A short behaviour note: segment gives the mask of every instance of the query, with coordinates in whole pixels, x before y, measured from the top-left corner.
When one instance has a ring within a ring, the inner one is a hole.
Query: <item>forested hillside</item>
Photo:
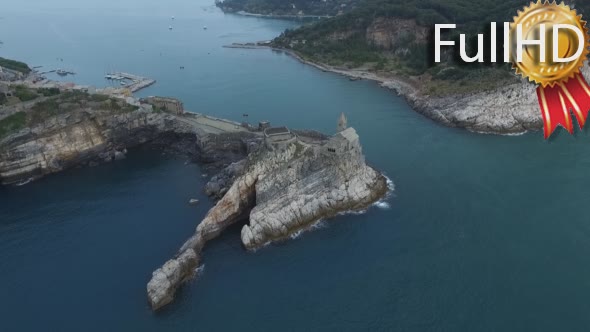
[[[508,65],[500,64],[495,66],[474,64],[466,65],[457,60],[457,53],[447,49],[442,64],[433,64],[432,32],[435,23],[456,23],[459,28],[444,37],[458,41],[458,33],[466,33],[470,41],[470,45],[474,45],[477,33],[483,33],[489,36],[489,23],[493,21],[498,22],[512,21],[518,10],[529,4],[527,0],[360,0],[353,9],[349,12],[292,30],[287,31],[273,41],[276,47],[292,49],[304,58],[336,66],[355,68],[361,67],[386,74],[402,76],[420,76],[422,81],[435,83],[429,87],[433,93],[449,94],[449,88],[464,91],[470,89],[480,89],[502,84],[504,80],[514,79]],[[296,1],[268,0],[230,0],[251,5],[287,4]],[[590,15],[590,1],[577,0],[566,2],[581,13]],[[323,0],[299,0],[300,6],[315,4]],[[452,85],[443,83],[451,80]],[[489,56],[488,48],[485,56]],[[486,41],[486,48],[490,44]],[[498,36],[502,35],[499,29]],[[502,49],[500,44],[498,52]]]

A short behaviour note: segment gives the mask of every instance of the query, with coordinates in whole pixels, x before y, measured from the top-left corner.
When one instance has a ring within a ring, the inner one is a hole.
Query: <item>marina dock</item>
[[[116,72],[105,75],[105,78],[111,80],[116,80],[121,82],[122,87],[129,89],[133,93],[150,86],[157,82],[156,80],[136,75],[123,72]]]

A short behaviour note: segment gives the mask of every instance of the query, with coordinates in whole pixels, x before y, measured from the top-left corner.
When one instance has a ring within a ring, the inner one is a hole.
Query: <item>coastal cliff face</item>
[[[109,161],[123,157],[127,148],[136,146],[154,139],[163,132],[189,133],[190,129],[170,115],[139,110],[121,114],[100,110],[81,109],[52,117],[34,126],[25,128],[16,133],[9,136],[0,141],[0,179],[3,184],[9,184],[54,173],[76,165]]]
[[[358,138],[352,127],[338,134],[322,147],[307,147],[296,144],[291,144],[278,161],[273,164],[263,163],[257,164],[247,173],[250,177],[259,179],[255,182],[256,205],[250,213],[249,223],[242,228],[241,237],[243,245],[249,249],[255,249],[272,241],[283,239],[323,218],[335,216],[338,212],[362,209],[383,196],[387,189],[384,177],[365,164]]]
[[[385,18],[380,17],[375,19],[365,30],[365,39],[371,44],[386,50],[391,50],[400,44],[404,43],[404,39],[410,39],[416,43],[426,43],[428,36],[428,29],[417,24],[415,20],[411,19]]]
[[[497,134],[513,134],[522,133],[529,130],[539,130],[543,128],[543,123],[536,95],[536,86],[524,80],[490,90],[481,92],[464,94],[455,94],[441,97],[427,95],[414,86],[403,81],[390,78],[382,78],[377,76],[377,80],[381,82],[381,86],[394,90],[405,98],[416,111],[438,122],[448,126],[464,128],[475,132]]]
[[[331,217],[341,212],[365,208],[385,195],[387,188],[386,179],[379,173],[365,164],[359,140],[354,129],[349,128],[326,141],[302,138],[283,144],[266,146],[249,155],[244,165],[238,167],[240,174],[218,202],[208,213],[198,226],[195,233],[180,249],[177,256],[155,271],[147,286],[148,299],[153,309],[158,309],[172,301],[174,294],[182,281],[192,276],[199,261],[201,251],[206,242],[220,234],[224,229],[237,221],[247,219],[248,223],[242,227],[241,240],[246,249],[256,249],[270,242],[283,239],[311,225],[321,219]]]
[[[449,126],[465,128],[477,132],[499,134],[513,134],[522,133],[529,130],[540,130],[544,127],[536,92],[536,85],[523,78],[516,82],[487,91],[467,94],[457,94],[441,97],[435,97],[427,95],[409,84],[393,79],[382,78],[382,86],[395,90],[407,99],[414,109],[428,117]],[[587,62],[581,71],[586,78],[590,73],[590,67]]]
[[[257,145],[261,134],[246,130],[235,123],[198,114],[178,113],[173,114],[153,109],[149,104],[132,105],[123,100],[102,95],[93,95],[82,93],[61,93],[50,98],[40,98],[28,103],[21,103],[0,109],[0,183],[4,185],[26,182],[76,166],[91,166],[124,158],[127,149],[146,144],[172,152],[186,155],[203,164],[209,169],[218,170],[233,162],[244,159]]]
[[[412,95],[408,95],[408,99],[416,110],[437,121],[446,125],[465,128],[476,132],[505,134],[520,133],[530,130],[537,130],[542,128],[543,124],[534,85],[524,81],[483,92],[461,95],[454,95],[442,97],[432,97],[424,95],[414,99]]]

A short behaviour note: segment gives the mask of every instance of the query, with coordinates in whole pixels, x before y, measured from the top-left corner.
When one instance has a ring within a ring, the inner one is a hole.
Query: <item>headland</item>
[[[280,241],[325,218],[331,218],[342,212],[365,209],[383,197],[388,190],[386,178],[379,172],[365,163],[358,133],[348,125],[344,114],[338,119],[336,135],[329,135],[309,130],[293,130],[283,126],[273,127],[266,120],[255,126],[186,111],[181,100],[165,97],[137,98],[121,89],[104,90],[54,82],[36,82],[26,75],[17,80],[0,82],[0,92],[3,104],[0,108],[0,180],[3,185],[22,184],[76,166],[96,166],[125,158],[128,149],[148,145],[188,156],[216,173],[206,185],[205,192],[218,202],[197,226],[194,235],[183,244],[177,254],[154,272],[147,286],[148,301],[154,311],[171,302],[182,283],[192,278],[201,260],[201,251],[207,242],[221,234],[227,227],[239,221],[245,221],[241,234],[242,245],[250,251],[275,241]]]

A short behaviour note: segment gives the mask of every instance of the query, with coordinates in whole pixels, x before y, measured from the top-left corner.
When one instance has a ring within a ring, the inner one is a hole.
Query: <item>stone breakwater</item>
[[[215,184],[208,187],[209,194],[222,197],[198,225],[194,235],[183,244],[175,257],[153,272],[152,278],[147,285],[148,300],[155,311],[172,301],[175,293],[183,281],[191,278],[200,262],[200,253],[206,243],[217,236],[229,226],[240,220],[247,220],[241,231],[241,241],[246,249],[256,249],[271,242],[284,239],[324,218],[334,216],[340,212],[363,209],[383,197],[387,191],[386,178],[365,163],[359,139],[353,128],[348,128],[332,137],[321,139],[317,135],[312,138],[298,135],[297,140],[282,144],[265,144],[250,154],[246,160],[229,166],[227,171],[222,172],[228,181],[213,180]],[[227,183],[225,187],[218,182]]]

